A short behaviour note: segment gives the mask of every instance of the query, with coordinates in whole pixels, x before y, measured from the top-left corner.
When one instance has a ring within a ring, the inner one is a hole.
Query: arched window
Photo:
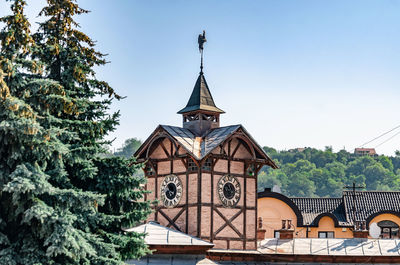
[[[388,220],[385,220],[378,222],[378,225],[381,229],[381,238],[387,239],[390,238],[394,238],[398,239],[399,237],[399,225],[398,225],[392,221]]]

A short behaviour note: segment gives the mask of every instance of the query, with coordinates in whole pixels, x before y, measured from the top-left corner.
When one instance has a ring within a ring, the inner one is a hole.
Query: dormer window
[[[212,169],[212,165],[213,159],[211,158],[207,158],[204,162],[202,166],[202,170],[209,171],[213,170]]]
[[[198,169],[198,167],[196,163],[190,158],[189,157],[188,164],[188,171],[191,172],[196,172]]]

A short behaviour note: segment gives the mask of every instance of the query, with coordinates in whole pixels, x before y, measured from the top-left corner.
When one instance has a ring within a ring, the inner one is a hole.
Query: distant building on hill
[[[362,156],[377,156],[378,154],[376,152],[375,148],[355,148],[354,153],[355,155]]]
[[[299,148],[289,149],[288,152],[293,152],[291,153],[297,152],[301,152],[306,151],[304,150],[308,147],[303,147],[305,148]]]

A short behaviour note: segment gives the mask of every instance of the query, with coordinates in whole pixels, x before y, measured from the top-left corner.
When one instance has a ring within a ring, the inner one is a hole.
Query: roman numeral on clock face
[[[236,177],[228,175],[224,175],[226,176],[221,177],[219,181],[218,180],[217,190],[220,200],[224,206],[228,208],[236,206],[240,199],[241,191],[240,183]]]
[[[161,184],[160,191],[161,196],[161,200],[164,206],[168,208],[172,208],[179,204],[180,200],[181,199],[183,190],[182,183],[179,177],[175,175],[171,174],[171,175],[166,176]]]

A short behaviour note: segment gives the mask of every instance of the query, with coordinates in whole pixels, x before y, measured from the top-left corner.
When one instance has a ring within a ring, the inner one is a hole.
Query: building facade
[[[220,114],[224,114],[215,104],[202,71],[201,71],[186,107],[179,111],[183,119],[183,127],[159,125],[138,150],[135,154],[137,161],[145,164],[144,172],[147,179],[146,189],[152,192],[145,199],[160,201],[154,209],[154,213],[149,217],[149,221],[156,221],[160,224],[211,242],[218,248],[227,249],[256,249],[257,237],[257,175],[262,166],[266,165],[277,169],[275,164],[255,141],[242,125],[220,127]]]
[[[258,194],[258,215],[262,221],[262,227],[265,231],[265,238],[281,237],[280,233],[291,233],[294,238],[352,238],[359,237],[370,238],[368,231],[371,224],[376,223],[381,231],[380,238],[387,239],[399,239],[400,213],[400,192],[362,191],[344,191],[342,197],[338,198],[290,198],[280,193],[272,192],[268,189]],[[283,230],[283,220],[286,220],[285,226]],[[290,223],[289,227],[286,222]]]

